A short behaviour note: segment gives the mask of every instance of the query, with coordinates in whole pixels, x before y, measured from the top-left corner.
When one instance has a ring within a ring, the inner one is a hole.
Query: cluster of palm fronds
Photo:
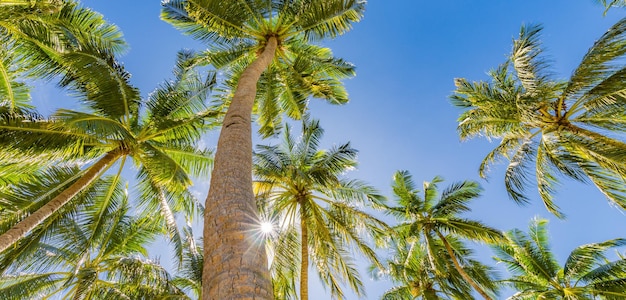
[[[1,264],[0,299],[28,299],[60,294],[78,299],[109,298],[153,299],[164,295],[185,296],[172,282],[172,276],[153,258],[148,257],[147,245],[164,235],[173,243],[181,268],[187,258],[197,250],[179,230],[176,221],[178,214],[190,218],[197,214],[198,205],[189,190],[192,176],[206,176],[212,163],[211,151],[198,146],[202,133],[216,125],[220,111],[207,105],[207,98],[215,83],[215,74],[201,76],[190,64],[191,53],[179,52],[173,79],[156,88],[147,99],[141,99],[139,91],[129,82],[130,76],[116,58],[126,45],[118,28],[105,22],[102,16],[71,1],[17,1],[3,4],[0,16],[0,38],[3,42],[0,56],[0,175],[0,258]],[[81,110],[59,109],[50,116],[42,116],[30,103],[29,81],[36,78],[54,80],[81,103]],[[137,178],[130,185],[127,177],[135,169]]]
[[[472,299],[476,293],[487,300],[496,297],[505,283],[518,291],[513,299],[626,299],[626,258],[621,255],[611,261],[606,250],[626,245],[626,240],[618,239],[577,247],[561,267],[550,251],[544,219],[533,220],[528,233],[517,230],[503,232],[461,215],[470,211],[469,202],[479,196],[482,188],[474,181],[457,182],[440,191],[441,177],[425,183],[420,192],[407,170],[395,173],[393,183],[393,204],[367,183],[345,177],[357,164],[357,151],[348,143],[327,150],[319,149],[323,130],[306,112],[308,98],[317,97],[339,105],[349,100],[341,80],[353,75],[353,65],[332,56],[329,49],[308,43],[316,39],[341,34],[362,17],[363,1],[164,1],[163,18],[200,39],[213,42],[210,52],[179,52],[174,69],[174,78],[164,83],[143,100],[117,56],[126,48],[120,31],[96,13],[71,1],[42,0],[0,2],[0,288],[0,299],[68,298],[79,299],[195,299],[211,288],[201,284],[207,264],[189,226],[180,229],[179,222],[191,223],[203,208],[190,190],[193,177],[208,177],[213,161],[212,150],[201,148],[203,134],[220,125],[227,106],[238,98],[238,82],[272,40],[277,52],[255,83],[251,111],[257,114],[261,136],[282,136],[281,144],[259,146],[251,154],[254,193],[262,223],[250,228],[256,244],[266,246],[275,299],[308,299],[308,270],[311,265],[334,297],[343,298],[345,285],[361,297],[366,293],[353,253],[359,253],[372,263],[371,272],[377,277],[391,278],[398,285],[384,294],[382,299]],[[626,19],[622,19],[594,44],[568,82],[552,80],[540,52],[539,26],[523,27],[509,60],[490,73],[492,82],[458,80],[453,102],[466,109],[458,121],[462,139],[481,135],[501,139],[500,145],[487,155],[480,169],[483,176],[489,165],[501,157],[511,159],[504,182],[514,201],[528,201],[528,178],[536,178],[539,193],[549,211],[562,216],[552,197],[560,174],[596,185],[611,202],[626,210],[626,145],[623,134],[626,128],[626,67],[622,64],[626,49]],[[49,116],[42,116],[31,103],[29,83],[36,78],[54,81],[78,100],[81,109],[59,109]],[[491,244],[499,262],[506,264],[513,277],[500,280],[493,268],[473,259],[466,240]],[[172,248],[176,274],[149,255],[149,246],[163,237]],[[302,122],[301,138],[295,138],[291,127],[278,117],[283,113]],[[367,212],[372,207],[396,218],[396,225],[389,225]],[[225,80],[219,87],[215,73],[198,67],[206,65],[225,70]],[[389,256],[381,260],[374,246],[387,248]],[[607,7],[623,5],[623,1],[601,1]]]

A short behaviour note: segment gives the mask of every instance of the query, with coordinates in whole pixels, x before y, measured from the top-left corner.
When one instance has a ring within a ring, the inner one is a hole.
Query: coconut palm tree
[[[33,1],[15,0],[15,1],[0,1],[0,114],[4,116],[11,115],[27,115],[32,113],[30,102],[30,88],[26,80],[34,78],[49,78],[59,74],[67,60],[65,55],[71,52],[78,53],[83,47],[91,48],[95,52],[119,53],[125,49],[125,43],[116,26],[105,22],[102,16],[86,8],[78,6],[75,2],[50,0]],[[43,158],[37,159],[20,157],[19,153],[11,153],[5,149],[0,155],[0,187],[23,180],[49,160]]]
[[[82,160],[87,162],[86,166],[69,179],[49,188],[48,192],[31,200],[26,206],[15,206],[15,211],[3,210],[8,216],[1,221],[0,251],[3,251],[60,209],[76,195],[119,161],[116,178],[120,178],[128,157],[133,158],[137,171],[140,192],[160,210],[172,235],[176,235],[175,224],[172,210],[190,209],[194,206],[187,188],[191,182],[189,176],[206,176],[212,162],[210,151],[200,149],[196,146],[202,132],[216,124],[214,117],[220,112],[207,107],[205,103],[208,93],[215,83],[215,76],[211,73],[205,80],[190,67],[189,59],[193,54],[181,51],[175,70],[175,80],[162,85],[145,101],[146,109],[140,112],[139,92],[128,83],[129,75],[109,56],[81,53],[76,55],[68,54],[68,59],[74,59],[72,67],[62,82],[79,95],[90,111],[79,111],[60,109],[49,119],[37,118],[30,116],[6,116],[0,124],[0,144],[3,150],[12,153],[20,153],[27,158],[44,157],[54,163]]]
[[[278,235],[286,235],[271,243],[274,247],[270,253],[278,253],[274,256],[272,270],[279,278],[292,268],[294,262],[299,261],[299,284],[300,300],[308,299],[308,272],[310,264],[315,267],[322,281],[330,288],[332,295],[342,299],[343,293],[339,283],[345,280],[358,295],[364,295],[363,286],[350,252],[352,246],[371,261],[378,264],[378,259],[367,241],[372,239],[372,235],[383,231],[387,225],[359,208],[365,205],[380,205],[383,199],[374,188],[360,181],[345,178],[344,174],[355,167],[357,151],[347,143],[328,150],[319,149],[323,131],[317,120],[304,119],[301,138],[297,141],[292,135],[290,126],[286,125],[281,144],[272,146],[257,146],[254,157],[255,190],[259,199],[264,202],[260,207],[267,207],[278,224]],[[292,253],[294,244],[300,248],[299,256]],[[297,238],[291,239],[294,233]],[[282,295],[286,298],[291,295]]]
[[[498,288],[489,277],[488,273],[480,273],[472,274],[467,271],[462,254],[461,248],[456,249],[451,241],[456,238],[460,238],[479,242],[494,243],[501,240],[502,234],[499,230],[489,227],[478,221],[462,218],[459,214],[471,211],[467,204],[472,200],[480,195],[481,189],[477,183],[472,181],[465,181],[450,185],[439,194],[437,185],[442,182],[442,178],[436,177],[430,182],[425,181],[421,197],[410,174],[406,171],[399,171],[394,174],[393,189],[398,205],[386,208],[386,212],[396,217],[401,223],[393,228],[400,237],[419,240],[426,245],[426,251],[433,270],[444,273],[437,261],[437,255],[446,255],[446,260],[452,263],[452,268],[485,299],[492,299],[492,295]],[[445,252],[437,252],[440,248],[438,244],[442,245]]]
[[[505,232],[506,241],[494,247],[497,261],[505,264],[512,275],[510,279],[505,280],[509,285],[519,291],[509,299],[626,299],[626,258],[622,257],[610,262],[605,252],[612,248],[626,245],[626,239],[614,239],[603,242],[583,245],[574,249],[570,254],[561,268],[550,248],[547,230],[547,219],[534,218],[530,223],[528,234],[517,229]]]
[[[182,292],[172,285],[168,272],[154,260],[148,259],[146,246],[160,234],[164,233],[164,228],[158,220],[152,217],[149,210],[137,215],[130,215],[128,193],[125,187],[129,184],[113,176],[103,178],[77,196],[80,209],[59,217],[60,226],[55,227],[52,233],[42,241],[36,251],[22,256],[14,262],[8,272],[0,280],[0,299],[22,299],[47,298],[55,296],[74,299],[151,299],[168,297],[168,299],[187,299]],[[42,181],[38,187],[45,188]]]
[[[532,178],[536,179],[539,193],[547,209],[559,217],[565,216],[553,201],[553,193],[561,175],[581,181],[590,181],[614,204],[626,210],[626,147],[624,132],[626,128],[626,86],[622,83],[626,72],[624,61],[626,50],[626,17],[607,31],[589,50],[568,81],[560,81],[552,79],[548,70],[549,65],[542,57],[540,38],[541,27],[536,25],[522,27],[519,38],[515,41],[509,60],[490,73],[491,82],[470,82],[465,79],[456,79],[457,88],[452,98],[453,104],[466,109],[459,117],[458,131],[463,140],[477,136],[500,139],[500,144],[485,157],[480,167],[480,176],[485,177],[489,166],[502,157],[509,159],[504,182],[511,198],[518,202],[529,201],[526,187]]]
[[[437,254],[433,258],[437,269],[433,269],[426,244],[415,238],[405,239],[399,236],[394,236],[390,241],[389,249],[392,256],[383,263],[384,267],[380,269],[374,266],[369,270],[374,278],[390,278],[396,285],[384,293],[381,299],[388,300],[421,299],[429,300],[442,299],[473,299],[472,288],[453,267],[453,263],[450,259],[443,244],[438,240],[434,240],[437,250],[432,251]],[[466,259],[463,267],[475,280],[492,280],[488,274],[494,271],[476,260]],[[453,247],[461,257],[466,258],[472,255],[472,251],[461,242],[453,237],[448,237],[448,241],[455,246]]]
[[[251,180],[252,159],[251,114],[254,110],[261,111],[262,133],[270,134],[278,112],[285,111],[292,117],[301,116],[308,96],[325,98],[334,103],[344,103],[348,100],[339,79],[352,75],[353,66],[333,57],[328,49],[310,44],[314,41],[343,34],[351,28],[351,23],[359,21],[364,9],[364,1],[358,0],[296,1],[276,0],[267,1],[255,0],[225,1],[217,0],[172,0],[163,2],[162,18],[183,31],[210,45],[207,54],[209,62],[219,68],[227,68],[227,73],[237,84],[221,129],[209,191],[205,205],[203,295],[207,299],[232,299],[253,295],[265,299],[271,298],[270,278],[262,245],[256,244],[247,232],[258,220]],[[256,85],[262,81],[264,85],[258,91]]]

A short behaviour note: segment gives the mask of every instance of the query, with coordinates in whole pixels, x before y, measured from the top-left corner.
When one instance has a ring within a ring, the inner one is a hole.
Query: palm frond
[[[191,35],[195,38],[208,43],[214,42],[220,44],[237,41],[239,39],[249,38],[249,34],[243,29],[247,26],[251,26],[248,20],[256,18],[264,18],[264,12],[253,12],[260,15],[250,15],[250,11],[244,8],[241,2],[237,1],[231,1],[227,3],[213,0],[195,0],[191,1],[183,0],[170,0],[162,3],[163,7],[161,18],[170,23],[177,28],[187,34]]]
[[[365,2],[357,0],[332,0],[323,2],[307,1],[298,1],[301,6],[297,8],[296,16],[296,33],[303,33],[308,39],[315,40],[329,36],[333,38],[346,32],[351,29],[351,23],[358,22],[362,18],[365,7]]]
[[[521,84],[528,93],[533,94],[538,86],[548,79],[543,73],[548,66],[545,60],[541,57],[542,51],[539,32],[543,29],[538,25],[529,25],[527,26],[522,26],[519,37],[513,44],[513,51],[511,55],[512,65]]]
[[[0,280],[0,296],[2,299],[13,300],[32,298],[36,298],[48,292],[53,290],[62,282],[62,278],[61,274],[49,273],[43,274],[27,274],[7,276],[3,276]]]
[[[81,52],[73,52],[61,55],[65,65],[69,70],[60,82],[61,86],[66,87],[75,92],[79,99],[89,105],[92,109],[100,114],[130,125],[137,122],[130,117],[135,116],[139,108],[140,95],[138,90],[129,83],[130,75],[110,54],[101,52],[97,49],[86,48]]]
[[[190,186],[191,180],[184,167],[166,153],[163,151],[149,144],[141,144],[141,154],[134,158],[141,162],[141,168],[138,175],[140,180],[143,178],[150,177],[155,184],[165,186],[172,191],[185,189]]]
[[[589,273],[594,267],[594,265],[607,260],[607,258],[604,253],[609,249],[626,245],[626,239],[614,239],[599,243],[594,243],[580,246],[576,248],[571,252],[566,261],[563,269],[565,278],[580,278]],[[604,273],[608,275],[608,272]]]
[[[30,108],[30,87],[21,79],[25,71],[25,70],[19,67],[25,64],[20,59],[13,54],[15,50],[11,48],[11,43],[5,38],[0,37],[0,42],[7,46],[0,49],[0,107],[5,107],[10,111],[22,108]]]
[[[457,215],[461,213],[470,211],[471,209],[465,204],[468,202],[479,196],[482,191],[482,189],[477,182],[469,181],[464,181],[450,185],[443,191],[437,204],[432,207],[433,216],[438,217],[447,217]]]
[[[585,55],[577,69],[573,73],[562,95],[563,98],[568,98],[579,93],[583,93],[593,88],[606,78],[609,77],[621,68],[617,62],[626,52],[626,46],[623,42],[626,34],[626,18],[619,21],[610,28],[603,36],[598,39]],[[581,102],[586,97],[580,97],[575,103],[571,105],[571,109],[575,109],[576,106],[582,104]]]

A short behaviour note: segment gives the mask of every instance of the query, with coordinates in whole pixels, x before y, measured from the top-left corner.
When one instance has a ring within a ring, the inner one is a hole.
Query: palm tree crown
[[[330,1],[266,1],[254,0],[222,2],[213,0],[195,1],[185,1],[177,0],[165,2],[162,17],[184,32],[208,44],[210,49],[200,55],[203,61],[225,71],[231,85],[236,85],[244,69],[248,67],[266,47],[271,38],[276,45],[270,64],[260,77],[256,93],[254,111],[258,116],[261,133],[266,136],[273,134],[281,125],[281,112],[285,112],[288,116],[298,119],[302,117],[309,96],[325,99],[334,104],[342,104],[348,102],[347,93],[339,80],[354,75],[354,66],[340,59],[333,58],[331,50],[310,43],[328,37],[335,37],[349,30],[352,22],[360,21],[364,7],[364,2],[352,0]]]
[[[505,281],[518,290],[510,299],[585,299],[626,299],[626,293],[624,287],[626,283],[626,260],[623,256],[614,261],[609,261],[605,253],[609,249],[626,245],[626,239],[615,239],[602,242],[583,245],[576,248],[571,252],[564,265],[560,266],[550,249],[547,231],[547,220],[536,218],[530,222],[528,234],[516,229],[506,233],[506,242],[494,247],[497,261],[505,264],[513,276]]]
[[[524,189],[530,179],[535,177],[540,195],[547,209],[558,216],[564,216],[552,199],[560,174],[581,181],[590,181],[615,205],[626,210],[626,187],[624,180],[626,176],[626,145],[623,138],[626,127],[626,89],[623,84],[626,68],[623,61],[626,50],[626,18],[616,23],[591,47],[568,81],[551,80],[547,62],[542,57],[542,49],[539,40],[540,26],[522,26],[519,38],[515,41],[509,61],[490,72],[491,82],[470,82],[465,79],[456,79],[457,88],[452,98],[453,104],[467,109],[460,116],[458,129],[462,139],[478,136],[501,139],[500,144],[485,157],[480,168],[480,175],[484,177],[489,165],[503,157],[510,161],[505,174],[505,185],[512,199],[519,202],[529,201]]]
[[[434,240],[434,249],[427,249],[427,245],[414,238],[404,238],[400,236],[393,236],[389,248],[392,255],[383,263],[385,268],[381,269],[372,266],[370,271],[375,278],[389,278],[396,284],[382,295],[382,300],[423,299],[427,300],[448,299],[473,299],[472,286],[463,279],[456,269],[450,266],[454,264],[446,253],[445,246],[438,240]],[[478,261],[469,258],[472,254],[471,250],[463,245],[461,241],[449,236],[448,240],[457,254],[463,258],[465,268],[472,274],[487,274],[493,270]],[[436,254],[431,261],[429,252]],[[488,275],[484,279],[491,279]]]
[[[393,191],[399,206],[388,207],[386,211],[397,218],[401,223],[395,226],[394,230],[399,237],[424,243],[431,270],[440,274],[445,274],[445,269],[452,268],[469,284],[486,299],[491,299],[492,295],[498,289],[491,277],[491,270],[476,263],[462,262],[466,259],[461,253],[466,249],[463,245],[454,242],[456,238],[462,238],[474,241],[490,243],[498,242],[502,237],[501,232],[480,222],[460,217],[461,213],[470,211],[467,203],[480,195],[481,189],[477,182],[467,181],[453,184],[439,193],[437,184],[443,181],[437,176],[430,182],[424,182],[422,197],[410,174],[406,171],[399,171],[394,174]],[[438,258],[441,255],[445,255],[445,259]]]
[[[328,150],[319,149],[323,131],[317,120],[304,120],[301,138],[297,140],[292,136],[290,126],[286,126],[281,144],[274,146],[258,146],[254,156],[255,190],[263,208],[278,224],[278,236],[270,240],[270,253],[275,253],[272,268],[275,285],[276,294],[285,298],[294,297],[284,290],[296,291],[290,287],[295,279],[300,278],[300,300],[308,299],[308,280],[309,256],[323,282],[330,288],[333,295],[341,298],[343,293],[339,283],[345,280],[357,294],[363,295],[363,285],[348,250],[353,246],[372,261],[378,264],[378,259],[366,241],[373,235],[381,232],[387,226],[358,207],[368,204],[380,205],[384,199],[371,187],[363,182],[345,178],[344,174],[355,167],[357,151],[347,143]],[[300,255],[292,253],[294,246],[300,246],[301,251]],[[298,270],[297,261],[301,262],[300,275],[293,269]],[[288,278],[291,282],[280,282]]]
[[[81,96],[90,111],[79,111],[60,109],[49,119],[28,115],[7,115],[0,124],[0,144],[11,153],[19,153],[26,158],[46,158],[48,167],[60,163],[96,160],[66,181],[60,182],[26,206],[6,205],[11,208],[1,212],[6,215],[1,221],[3,250],[65,204],[74,196],[119,161],[116,178],[120,179],[127,157],[131,157],[138,167],[138,186],[144,200],[161,212],[172,235],[176,235],[174,219],[170,205],[174,203],[173,210],[186,210],[189,215],[193,215],[193,198],[186,189],[191,184],[190,175],[206,175],[212,162],[210,151],[196,148],[197,143],[203,131],[215,125],[211,118],[219,114],[204,105],[206,98],[215,81],[213,74],[203,79],[190,68],[189,59],[190,53],[181,52],[175,72],[176,79],[159,87],[145,103],[147,108],[141,114],[139,92],[128,83],[129,75],[110,56],[94,53],[68,54],[72,67],[66,74],[63,83]],[[19,198],[4,198],[9,202],[19,201]]]

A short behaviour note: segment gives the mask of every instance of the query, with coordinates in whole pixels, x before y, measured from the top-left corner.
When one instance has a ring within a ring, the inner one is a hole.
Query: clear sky
[[[345,82],[352,101],[344,106],[332,106],[316,100],[311,101],[312,117],[319,118],[326,131],[324,139],[328,146],[349,141],[360,151],[358,170],[347,175],[369,182],[390,197],[391,176],[397,170],[409,170],[416,182],[428,181],[438,174],[446,179],[442,186],[465,179],[479,181],[485,190],[482,197],[473,203],[471,217],[503,230],[515,228],[526,229],[531,217],[538,216],[548,218],[552,247],[562,263],[573,248],[582,244],[626,236],[626,215],[610,205],[593,186],[564,180],[555,199],[569,218],[565,220],[554,219],[542,206],[535,189],[529,189],[533,203],[521,208],[507,198],[504,188],[503,179],[504,163],[493,167],[489,181],[479,179],[477,171],[480,161],[497,143],[479,139],[461,142],[456,131],[456,119],[461,111],[452,106],[448,99],[454,89],[453,79],[459,77],[475,80],[487,79],[486,72],[504,61],[522,24],[539,23],[544,25],[542,37],[557,77],[567,79],[590,46],[614,23],[625,15],[625,9],[614,9],[604,16],[602,7],[593,0],[463,0],[441,1],[401,0],[370,0],[363,20],[345,35],[323,44],[333,49],[336,55],[357,65],[357,76]],[[202,49],[203,45],[180,33],[159,19],[160,5],[159,1],[84,0],[84,5],[102,13],[108,20],[121,28],[131,49],[121,60],[132,75],[132,81],[145,96],[170,75],[176,52],[182,48]],[[391,286],[390,282],[370,280],[367,274],[362,273],[369,299],[379,299],[383,292]],[[311,274],[311,299],[329,299],[315,276]],[[477,257],[485,263],[493,264],[491,251],[484,246],[476,245]],[[204,196],[208,187],[207,181],[197,181],[195,188]],[[217,132],[205,137],[208,145],[215,144]],[[348,293],[348,299],[357,299]]]

